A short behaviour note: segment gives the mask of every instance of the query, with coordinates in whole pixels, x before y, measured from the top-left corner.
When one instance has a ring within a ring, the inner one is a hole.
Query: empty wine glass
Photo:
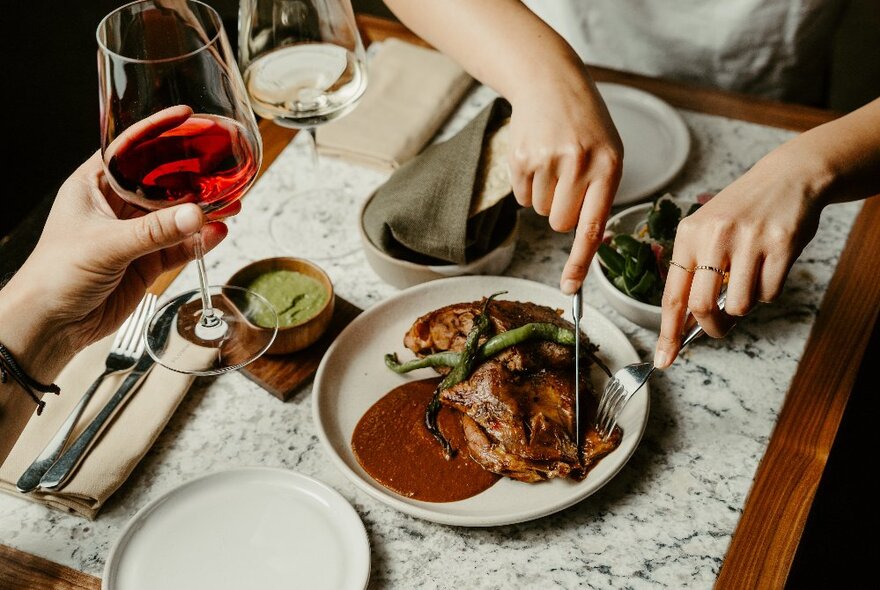
[[[103,19],[97,28],[101,122],[101,148],[105,172],[112,188],[130,204],[146,212],[187,202],[198,204],[210,218],[222,217],[223,209],[240,199],[256,178],[262,159],[262,140],[218,12],[198,0],[141,0],[118,8]],[[201,234],[194,235],[194,243],[200,288],[177,296],[156,311],[146,330],[147,350],[158,362],[174,371],[207,376],[237,369],[264,354],[277,333],[277,315],[271,304],[256,293],[232,286],[209,286],[204,263]],[[180,336],[185,346],[168,347],[168,343]]]
[[[304,130],[311,168],[309,187],[284,197],[271,217],[270,232],[277,246],[288,253],[309,258],[326,258],[342,255],[357,247],[356,214],[358,208],[353,196],[342,189],[326,184],[327,176],[320,174],[316,138],[316,127],[345,115],[354,108],[365,91],[367,82],[365,53],[349,0],[241,0],[239,18],[239,62],[253,109],[260,116],[283,126]]]

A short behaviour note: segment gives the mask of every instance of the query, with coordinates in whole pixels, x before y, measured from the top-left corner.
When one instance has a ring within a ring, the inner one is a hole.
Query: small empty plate
[[[691,139],[687,125],[677,111],[667,103],[654,95],[632,87],[617,84],[600,82],[597,87],[607,106],[624,146],[624,160],[622,177],[614,202],[615,206],[636,202],[659,191],[675,177],[685,164],[690,150]]]
[[[257,588],[261,590],[299,588],[337,590],[363,589],[367,586],[370,568],[370,550],[366,531],[357,513],[341,494],[319,481],[287,470],[257,467],[216,472],[190,481],[154,500],[140,510],[127,525],[110,553],[105,567],[102,585],[103,590],[178,590]]]

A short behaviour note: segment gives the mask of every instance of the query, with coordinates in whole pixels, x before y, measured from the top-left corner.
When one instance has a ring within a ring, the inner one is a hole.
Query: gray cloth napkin
[[[372,243],[391,256],[421,263],[466,264],[485,254],[509,231],[515,217],[516,205],[512,198],[505,198],[488,209],[469,218],[469,213],[480,175],[480,162],[485,153],[486,138],[511,115],[511,107],[505,99],[497,98],[463,129],[447,141],[429,146],[425,151],[399,168],[374,194],[364,211],[364,228]]]

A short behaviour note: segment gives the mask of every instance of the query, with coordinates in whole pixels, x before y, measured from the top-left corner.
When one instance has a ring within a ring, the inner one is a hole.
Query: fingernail
[[[175,223],[179,231],[185,235],[190,235],[196,233],[200,229],[202,222],[202,217],[198,208],[194,206],[183,206],[175,213]]]
[[[562,285],[562,290],[564,294],[569,295],[573,294],[578,290],[578,285],[576,281],[572,280],[565,280]]]
[[[658,349],[655,353],[654,362],[654,366],[659,369],[666,368],[671,362],[671,355],[664,350]]]

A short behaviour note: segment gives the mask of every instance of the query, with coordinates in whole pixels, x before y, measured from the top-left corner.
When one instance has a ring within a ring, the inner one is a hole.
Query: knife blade
[[[114,394],[88,426],[40,479],[38,489],[44,490],[57,488],[63,485],[78,466],[109,423],[154,366],[155,362],[148,353],[144,352],[135,367],[127,376]]]
[[[580,400],[580,322],[582,315],[583,308],[582,299],[582,287],[579,287],[577,291],[572,295],[572,315],[574,326],[574,368],[575,366],[574,377],[575,381],[574,386],[575,435],[575,441],[578,451],[579,458],[582,438],[580,424],[581,409]]]

